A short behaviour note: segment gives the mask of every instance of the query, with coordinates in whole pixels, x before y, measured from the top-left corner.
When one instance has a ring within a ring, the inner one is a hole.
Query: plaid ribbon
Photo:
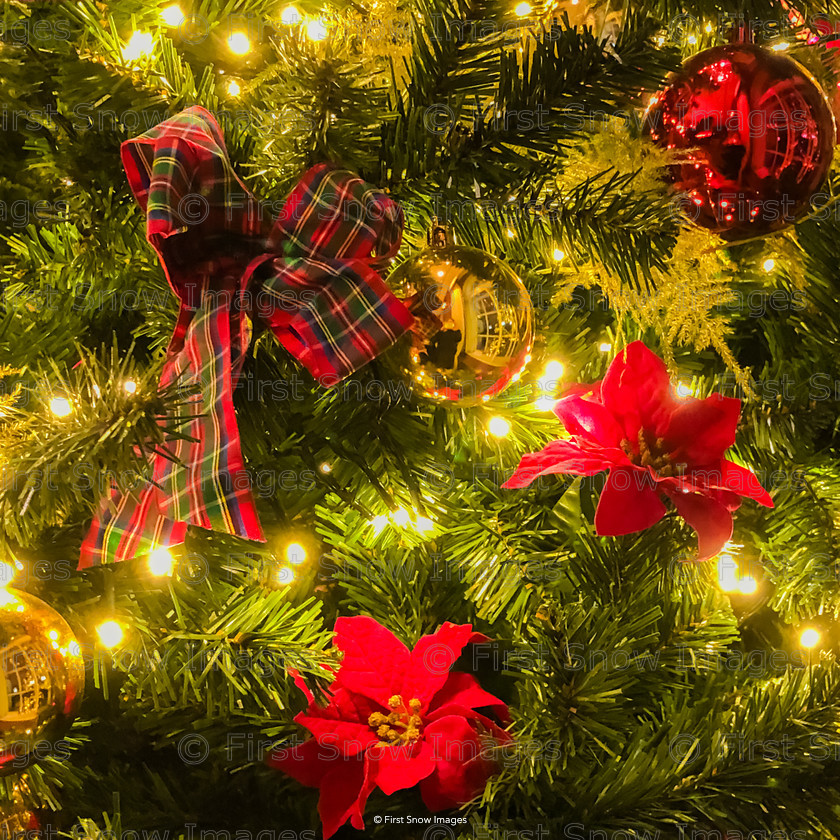
[[[243,458],[232,398],[250,339],[249,318],[262,323],[327,388],[379,355],[412,325],[413,319],[407,308],[395,298],[373,266],[396,255],[402,235],[402,211],[390,199],[351,173],[320,164],[303,175],[274,223],[231,167],[220,127],[208,111],[195,105],[122,145],[121,156],[132,191],[147,217],[147,238],[158,253],[171,288],[182,304],[163,368],[161,386],[176,385],[199,393],[184,432],[193,439],[172,441],[166,455],[156,454],[151,462],[152,480],[124,495],[115,489],[103,500],[82,546],[79,568],[125,560],[183,542],[188,524],[255,540],[264,540]]]

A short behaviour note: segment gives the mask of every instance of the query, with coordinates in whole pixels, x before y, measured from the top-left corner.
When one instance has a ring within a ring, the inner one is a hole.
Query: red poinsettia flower
[[[661,495],[668,496],[681,516],[698,533],[699,559],[706,559],[718,553],[733,534],[732,512],[740,506],[742,495],[772,508],[772,499],[751,471],[723,458],[724,451],[733,444],[740,411],[740,400],[716,395],[703,399],[675,397],[664,363],[640,341],[632,343],[613,360],[603,381],[560,399],[553,409],[570,434],[570,439],[554,441],[538,453],[525,455],[504,488],[523,488],[539,476],[556,473],[590,475],[610,470],[595,515],[596,533],[603,536],[621,535],[646,529],[661,519],[666,511]]]
[[[304,683],[296,677],[296,684],[305,692],[310,706],[294,718],[315,736],[290,749],[276,749],[266,757],[270,765],[284,771],[304,785],[320,788],[319,811],[326,840],[349,819],[354,828],[364,829],[363,812],[368,795],[377,787],[388,795],[419,783],[423,801],[432,812],[456,807],[472,799],[498,767],[494,754],[497,746],[511,742],[511,736],[476,709],[489,709],[502,721],[508,720],[507,705],[482,689],[472,675],[449,671],[468,643],[488,640],[469,626],[446,623],[435,634],[422,637],[412,651],[373,618],[358,616],[336,620],[334,644],[345,654],[328,693],[328,705],[319,705]]]

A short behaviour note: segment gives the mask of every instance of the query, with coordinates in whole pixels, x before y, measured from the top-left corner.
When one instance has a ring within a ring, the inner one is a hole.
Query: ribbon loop
[[[331,171],[328,166],[322,164],[311,169],[295,188],[287,200],[269,238],[269,248],[288,258],[374,259],[379,262],[392,258],[399,250],[403,225],[402,209],[383,193],[374,189],[352,173]]]

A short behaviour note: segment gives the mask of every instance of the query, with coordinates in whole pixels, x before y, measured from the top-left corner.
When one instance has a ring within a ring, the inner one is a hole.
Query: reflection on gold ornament
[[[623,15],[621,4],[615,4],[606,0],[558,0],[558,2],[548,4],[549,17],[559,20],[563,19],[564,15],[568,17],[570,25],[577,27],[589,27],[600,40],[614,38],[620,29]]]
[[[0,666],[4,675],[0,685],[0,775],[20,772],[38,756],[48,753],[55,741],[64,734],[78,711],[84,687],[84,665],[79,645],[68,624],[56,611],[39,599],[29,594],[11,589],[0,588]]]
[[[409,375],[416,391],[429,399],[450,405],[467,406],[486,401],[502,392],[521,373],[530,357],[533,333],[533,318],[530,298],[522,282],[508,265],[482,250],[446,244],[444,227],[435,226],[430,237],[430,247],[400,265],[391,277],[391,284],[415,317],[410,346],[397,349],[401,370]]]
[[[36,840],[40,835],[38,830],[40,826],[37,818],[33,812],[28,809],[24,803],[20,790],[20,786],[16,783],[11,801],[0,801],[0,839],[5,840],[11,840],[17,838],[28,840]]]

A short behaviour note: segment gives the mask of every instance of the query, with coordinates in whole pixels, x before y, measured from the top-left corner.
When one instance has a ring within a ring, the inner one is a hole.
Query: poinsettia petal
[[[391,795],[397,791],[412,787],[433,772],[435,766],[434,751],[428,742],[423,740],[408,744],[403,744],[371,749],[368,756],[376,783],[386,795]]]
[[[666,447],[675,454],[677,460],[693,465],[715,464],[727,449],[734,444],[741,405],[740,400],[716,394],[704,399],[687,399],[677,404],[664,436]]]
[[[730,512],[738,510],[742,503],[741,497],[731,490],[718,486],[721,480],[722,474],[721,470],[713,469],[711,470],[694,470],[682,476],[665,477],[656,479],[660,489],[669,496],[675,494],[698,493],[717,500]]]
[[[363,811],[372,786],[368,784],[366,777],[367,762],[360,757],[355,759],[336,761],[332,770],[325,775],[321,783],[318,809],[323,828],[324,840],[328,840],[340,827],[350,820],[353,827],[359,830],[364,830]]]
[[[554,412],[570,434],[582,437],[596,445],[613,448],[619,448],[624,435],[622,428],[606,408],[598,402],[578,396],[570,396],[559,400],[554,407]]]
[[[719,490],[710,491],[714,498],[722,504],[730,513],[738,510],[742,503],[742,499],[735,493],[729,490],[717,489]]]
[[[287,672],[292,678],[295,685],[303,692],[309,703],[314,703],[315,698],[308,686],[301,676],[299,670],[290,667]]]
[[[381,704],[363,696],[349,691],[334,682],[326,696],[329,702],[326,706],[318,704],[314,697],[303,714],[316,718],[333,721],[343,721],[366,724],[371,713],[385,710]]]
[[[349,756],[356,755],[378,740],[374,732],[369,726],[345,721],[328,720],[318,717],[311,717],[301,714],[295,717],[295,721],[307,728],[322,747],[325,754]]]
[[[718,486],[745,497],[753,499],[763,506],[772,508],[775,504],[767,491],[761,484],[755,474],[750,470],[726,459],[721,459],[719,468],[721,476]]]
[[[382,706],[387,708],[388,699],[398,693],[409,659],[409,649],[390,631],[368,616],[339,617],[335,624],[334,645],[345,653],[334,684],[334,690],[343,689],[370,699]]]
[[[420,715],[425,713],[433,697],[446,683],[450,676],[450,670],[468,643],[484,640],[487,638],[474,632],[471,625],[456,625],[446,621],[436,633],[423,636],[417,643],[411,653],[403,684],[400,693],[406,703],[413,699],[418,699],[421,704]]]
[[[613,468],[601,493],[595,515],[595,523],[596,533],[601,536],[617,536],[644,530],[657,522],[664,516],[666,509],[659,495],[656,483],[650,476],[648,470]]]
[[[294,683],[304,694],[310,703],[315,703],[315,698],[313,694],[297,669],[293,668],[289,668],[287,672],[292,678]],[[335,669],[331,666],[326,664],[321,664],[321,668],[329,675],[335,675]],[[328,697],[331,689],[327,689],[327,695]]]
[[[423,800],[430,811],[438,811],[457,807],[469,801],[482,790],[487,779],[499,769],[496,754],[489,739],[482,739],[465,718],[453,715],[441,718],[426,726],[425,738],[433,745],[436,759],[434,772],[420,783],[420,789]]]
[[[267,765],[292,777],[301,784],[310,787],[318,787],[324,776],[334,768],[336,759],[335,752],[320,746],[315,738],[311,738],[293,747],[285,747],[282,743],[276,744],[266,753],[265,760]]]
[[[475,732],[496,746],[512,743],[514,739],[508,732],[482,713],[454,703],[448,703],[429,712],[425,719],[427,732],[430,724],[445,717],[453,716],[462,718],[468,721]]]
[[[700,493],[667,492],[681,517],[697,532],[699,553],[698,560],[705,560],[719,553],[732,535],[733,525],[732,515],[724,504],[713,496]]]
[[[505,703],[480,687],[479,683],[471,674],[460,672],[451,672],[445,684],[435,695],[429,707],[429,714],[440,714],[440,710],[446,708],[451,704],[469,709],[484,708],[490,709],[501,720],[506,722],[510,718],[508,707]]]
[[[639,429],[643,428],[655,437],[662,437],[667,429],[671,414],[676,406],[676,401],[671,391],[669,377],[664,362],[651,351],[639,340],[629,345],[614,358],[601,385],[601,398],[605,407],[616,419],[623,430],[625,438],[634,444],[638,441]]]
[[[613,462],[602,453],[583,450],[572,442],[559,440],[550,442],[541,452],[525,454],[512,476],[502,485],[503,489],[516,489],[526,487],[537,478],[543,475],[566,473],[577,475],[593,475],[610,467]]]
[[[328,706],[322,706],[315,702],[310,703],[305,713],[310,716],[330,720],[340,720],[367,725],[371,713],[385,711],[383,705],[359,694],[350,691],[334,682],[327,697],[329,701]]]

